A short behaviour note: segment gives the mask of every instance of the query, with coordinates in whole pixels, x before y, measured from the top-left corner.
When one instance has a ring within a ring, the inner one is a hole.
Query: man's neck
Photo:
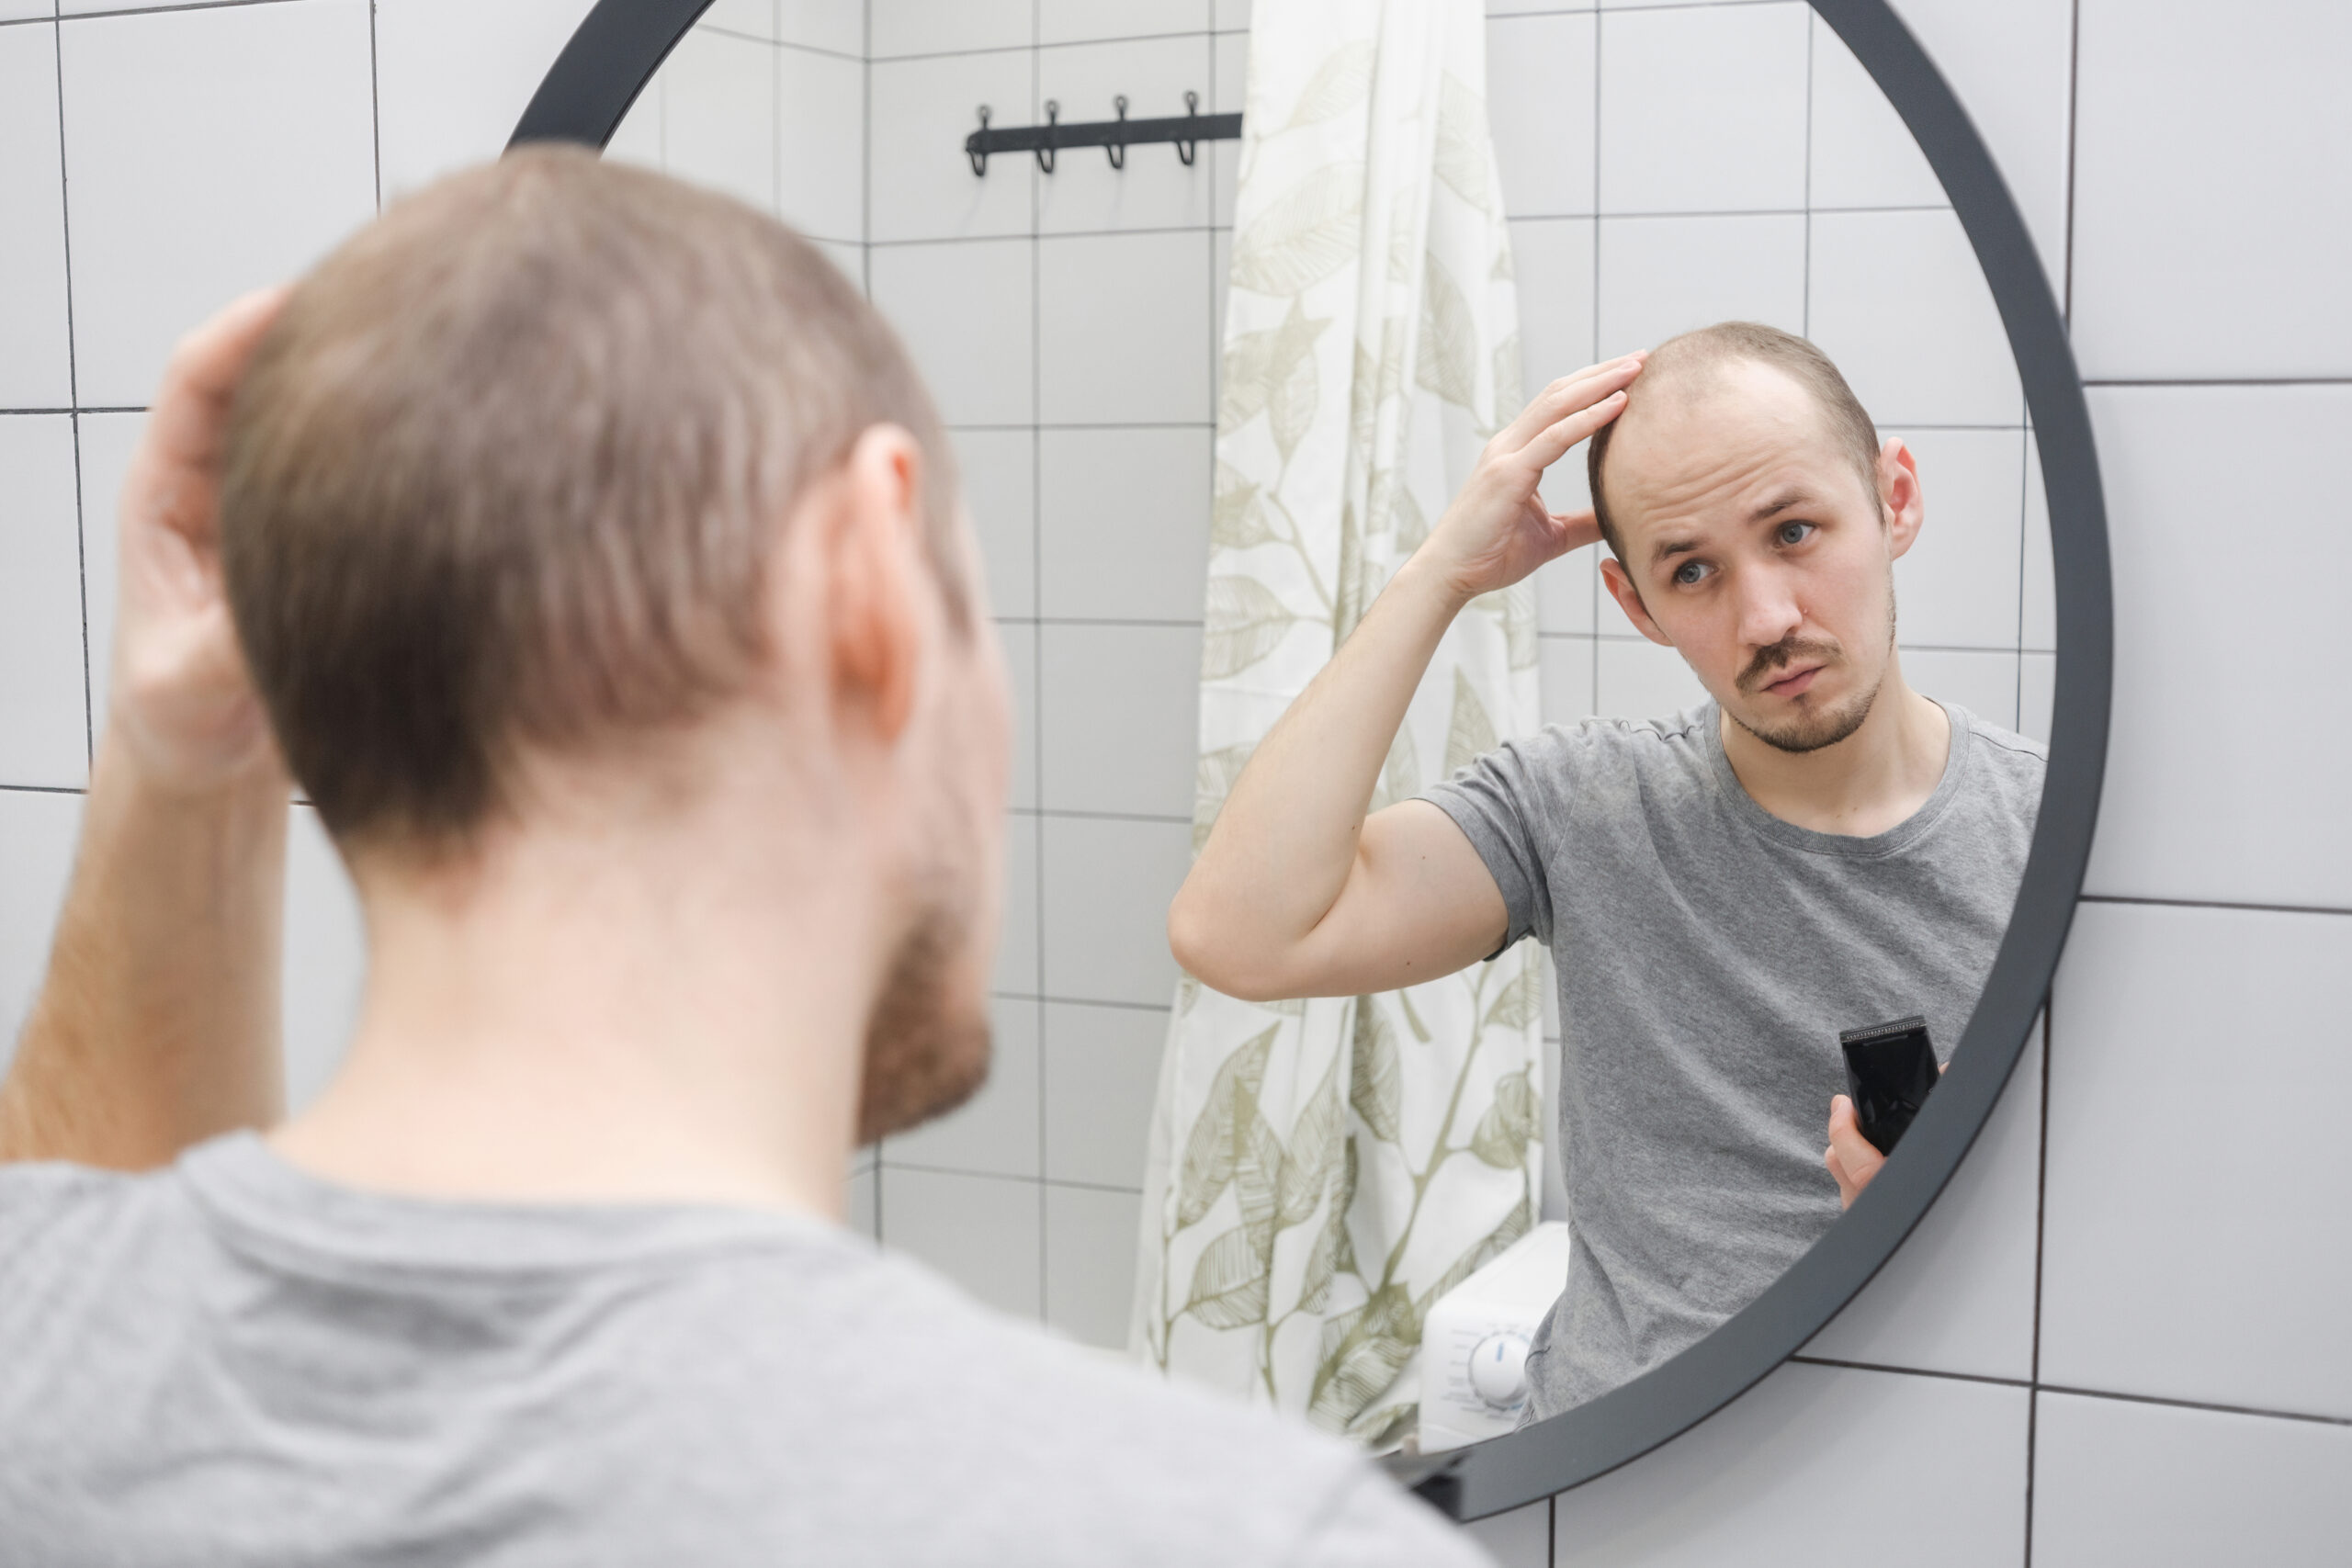
[[[1842,740],[1811,752],[1790,752],[1768,744],[1724,714],[1718,717],[1724,749],[1738,780],[1759,807],[1779,819],[1822,833],[1866,837],[1891,830],[1923,807],[1940,782],[1950,752],[1950,722],[1941,706],[1912,691],[1894,661],[1862,725]]]
[[[342,1073],[312,1106],[271,1135],[277,1150],[300,1168],[355,1186],[456,1199],[593,1202],[680,1201],[790,1208],[837,1219],[857,1107],[865,1010],[873,993],[872,912],[842,896],[864,880],[806,839],[793,853],[678,841],[675,835],[540,836],[501,843],[464,875],[362,874],[372,952],[362,1010]]]

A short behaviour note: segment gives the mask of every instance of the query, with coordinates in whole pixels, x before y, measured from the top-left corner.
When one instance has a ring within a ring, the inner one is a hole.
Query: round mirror
[[[1229,1386],[1358,1436],[1458,1517],[1486,1517],[1586,1481],[1686,1430],[1807,1344],[1899,1246],[1966,1154],[2030,1036],[2080,889],[2104,761],[2110,660],[2105,521],[2090,432],[2063,322],[2027,224],[1948,85],[1883,0],[1614,9],[1435,21],[1419,54],[1389,37],[1312,37],[1217,0],[1194,33],[1118,36],[1115,6],[1007,28],[979,8],[602,0],[538,92],[516,139],[568,137],[736,194],[816,240],[906,336],[950,423],[1023,715],[992,1084],[954,1117],[865,1155],[852,1179],[856,1222],[1000,1304],[1117,1354]],[[1426,538],[1489,442],[1529,441],[1520,406],[1581,366],[1657,347],[1598,469],[1578,445],[1543,480],[1545,508],[1572,518],[1600,472],[1613,532],[1466,604],[1369,773],[1374,805],[1459,832],[1501,898],[1504,948],[1441,979],[1332,996],[1332,975],[1226,953],[1215,931],[1249,926],[1210,898],[1195,981],[1169,956],[1168,911],[1197,854],[1216,854],[1211,829],[1276,719]],[[1894,818],[1841,817],[1824,763],[1902,714],[1928,769]],[[1346,150],[1350,124],[1427,125],[1414,198],[1381,195],[1391,140]],[[1839,604],[1803,551],[1842,537],[1873,561]],[[1323,491],[1294,482],[1325,438],[1361,458]]]

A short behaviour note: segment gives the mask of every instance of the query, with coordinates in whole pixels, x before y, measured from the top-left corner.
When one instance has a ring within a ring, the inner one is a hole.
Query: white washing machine
[[[1543,1223],[1441,1299],[1430,1310],[1423,1325],[1419,1447],[1423,1454],[1442,1451],[1510,1432],[1516,1426],[1526,1401],[1525,1359],[1532,1337],[1565,1287],[1570,1255],[1566,1223]]]

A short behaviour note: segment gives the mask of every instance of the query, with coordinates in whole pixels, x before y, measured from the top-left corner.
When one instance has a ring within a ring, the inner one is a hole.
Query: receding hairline
[[[1806,339],[1758,322],[1725,321],[1681,333],[1658,344],[1647,356],[1641,375],[1628,392],[1627,411],[1591,436],[1588,450],[1589,486],[1597,520],[1611,552],[1631,570],[1623,533],[1608,504],[1604,483],[1605,456],[1622,420],[1645,402],[1643,389],[1651,389],[1650,399],[1676,395],[1688,401],[1720,385],[1731,366],[1752,365],[1776,372],[1805,396],[1821,420],[1825,434],[1853,461],[1866,495],[1876,497],[1879,443],[1875,425],[1829,357]]]

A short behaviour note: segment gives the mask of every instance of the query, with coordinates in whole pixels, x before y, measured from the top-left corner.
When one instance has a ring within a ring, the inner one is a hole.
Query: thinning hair
[[[1813,400],[1834,440],[1854,462],[1867,495],[1877,500],[1879,438],[1873,423],[1833,362],[1811,341],[1768,325],[1736,320],[1697,329],[1668,339],[1653,349],[1628,396],[1627,412],[1644,399],[1663,396],[1679,383],[1709,378],[1727,363],[1744,361],[1765,365],[1788,377]],[[1603,466],[1613,434],[1626,417],[1623,414],[1596,432],[1588,444],[1589,487],[1598,524],[1612,553],[1630,569],[1621,529],[1605,497]]]
[[[294,290],[241,382],[227,432],[221,514],[228,592],[239,634],[288,765],[339,843],[390,842],[429,857],[463,847],[515,804],[515,763],[525,753],[572,754],[692,723],[745,690],[767,654],[763,607],[774,543],[797,499],[875,423],[903,425],[922,447],[926,542],[953,618],[968,626],[952,457],[933,402],[889,328],[821,254],[781,224],[731,199],[575,149],[541,147],[458,175],[398,203],[328,257]]]

